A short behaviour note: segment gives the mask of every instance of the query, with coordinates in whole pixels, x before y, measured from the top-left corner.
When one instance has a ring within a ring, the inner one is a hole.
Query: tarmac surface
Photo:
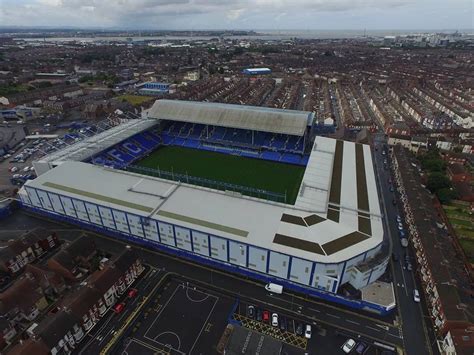
[[[197,287],[199,291],[217,296],[220,300],[226,297],[233,301],[237,300],[243,304],[252,304],[258,307],[282,314],[289,319],[294,319],[304,324],[312,324],[315,328],[313,338],[309,341],[305,350],[289,342],[283,342],[286,354],[328,354],[323,349],[332,353],[342,353],[341,346],[350,337],[367,342],[373,351],[377,352],[374,342],[400,348],[404,345],[399,326],[393,322],[393,317],[384,318],[370,313],[360,312],[324,302],[318,299],[310,298],[300,294],[285,292],[281,295],[269,294],[264,288],[262,283],[198,264],[181,258],[146,248],[135,246],[140,256],[153,270],[138,281],[139,299],[131,301],[133,306],[125,308],[123,313],[116,315],[110,312],[105,316],[88,337],[82,354],[97,353],[113,340],[114,345],[130,337],[116,337],[117,333],[122,327],[122,322],[128,329],[134,318],[139,316],[149,300],[153,298],[154,287],[160,283],[164,275],[171,272]],[[61,238],[73,241],[82,231],[74,226],[52,222],[20,210],[1,222],[3,228],[0,237],[19,233],[39,226],[57,230]],[[127,243],[102,235],[94,235],[97,248],[112,253],[120,252]],[[200,354],[200,342],[197,341],[192,353]],[[137,339],[129,346],[138,347],[141,340]],[[178,313],[176,316],[167,316],[174,320],[180,318]],[[217,343],[218,338],[215,333],[211,338]],[[198,319],[202,320],[204,316],[199,314]],[[173,309],[172,302],[168,311]],[[179,327],[170,327],[171,331]],[[189,348],[188,339],[185,346]],[[319,328],[324,336],[318,333]],[[163,341],[171,344],[171,340]],[[218,333],[223,331],[223,325]],[[209,354],[208,350],[202,354]],[[152,335],[157,332],[151,331]],[[161,332],[166,331],[164,327]]]
[[[392,274],[397,302],[397,317],[399,320],[403,337],[403,346],[407,355],[430,354],[437,354],[439,353],[424,298],[419,304],[413,301],[413,289],[419,289],[422,296],[422,285],[415,275],[416,266],[413,248],[410,244],[407,249],[401,246],[397,227],[396,216],[399,215],[403,218],[403,213],[398,209],[401,205],[400,201],[395,205],[391,204],[393,199],[398,200],[397,191],[390,191],[390,187],[393,186],[393,178],[390,168],[391,162],[388,154],[383,156],[382,152],[382,148],[386,141],[384,135],[377,135],[375,138],[375,143],[378,148],[374,153],[377,174],[379,182],[379,186],[384,201],[385,209],[384,214],[385,218],[386,232],[392,240],[392,252],[398,256],[399,260],[395,262],[391,259]],[[405,254],[409,257],[414,269],[413,271],[408,271],[405,262]],[[385,159],[387,159],[387,169],[383,168]],[[392,180],[392,184],[388,183]]]

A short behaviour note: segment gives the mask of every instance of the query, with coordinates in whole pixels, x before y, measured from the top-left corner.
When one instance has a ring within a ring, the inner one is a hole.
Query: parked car
[[[407,263],[406,266],[408,271],[412,271],[413,267],[412,269],[412,264],[411,263]]]
[[[129,297],[127,298],[133,298],[138,294],[138,290],[134,288],[131,288],[128,292],[127,296]]]
[[[398,223],[402,223],[402,219],[400,215],[398,215],[396,216],[396,220]]]
[[[125,303],[123,302],[117,304],[113,307],[113,311],[118,314],[122,312],[123,311],[125,307]]]
[[[355,350],[356,353],[361,355],[365,353],[366,352],[368,348],[368,344],[367,344],[363,342],[359,342],[356,347]]]
[[[272,320],[271,322],[272,326],[277,327],[278,327],[279,322],[278,321],[278,315],[277,313],[273,313],[272,316]]]
[[[262,310],[257,308],[256,315],[257,321],[262,321],[263,316],[262,311]]]
[[[270,320],[270,315],[269,311],[266,310],[264,311],[263,312],[262,318],[263,322],[267,322],[267,324]]]
[[[342,349],[343,351],[348,354],[349,353],[352,351],[356,344],[356,343],[353,339],[349,339],[343,344]]]
[[[282,331],[286,331],[287,327],[287,322],[285,317],[280,317],[279,323],[280,327],[281,332]]]
[[[295,330],[297,335],[302,336],[303,334],[303,324],[298,322],[296,325],[296,329]]]
[[[418,303],[420,302],[420,298],[419,291],[416,289],[414,289],[413,293],[413,297],[414,301]]]
[[[247,308],[247,317],[253,319],[255,318],[255,307],[253,305],[249,305]]]
[[[399,231],[403,231],[404,229],[403,224],[401,223],[397,223],[397,227]]]
[[[311,331],[311,325],[307,324],[309,325],[306,325],[305,332],[305,338],[310,339],[312,334]]]

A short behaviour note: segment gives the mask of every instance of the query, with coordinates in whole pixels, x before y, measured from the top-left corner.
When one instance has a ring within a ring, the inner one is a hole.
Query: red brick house
[[[39,228],[24,234],[17,239],[10,242],[6,248],[0,250],[0,269],[13,274],[19,273],[28,264],[34,261],[50,250],[59,246],[59,241],[55,232],[51,232],[44,229]]]
[[[471,181],[471,176],[469,172],[465,169],[463,165],[456,163],[452,164],[448,164],[446,171],[449,178],[452,182],[467,182]]]
[[[97,252],[95,244],[92,238],[86,236],[82,236],[66,246],[59,252],[49,259],[47,263],[49,269],[60,275],[68,282],[75,282],[85,277],[86,277],[91,265],[91,261]]]
[[[10,320],[22,320],[22,319],[30,321],[36,318],[42,310],[46,308],[48,304],[44,296],[43,291],[38,281],[33,278],[31,274],[26,274],[23,278],[17,281],[10,287],[7,290],[0,294],[0,313],[8,316]]]

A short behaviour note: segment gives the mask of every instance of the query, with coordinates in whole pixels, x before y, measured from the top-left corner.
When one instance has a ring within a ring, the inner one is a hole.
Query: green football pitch
[[[158,149],[145,158],[134,164],[137,166],[151,168],[161,171],[165,171],[223,182],[252,188],[265,190],[273,193],[286,194],[286,203],[294,204],[304,173],[305,167],[269,161],[200,150],[173,146],[166,146]]]

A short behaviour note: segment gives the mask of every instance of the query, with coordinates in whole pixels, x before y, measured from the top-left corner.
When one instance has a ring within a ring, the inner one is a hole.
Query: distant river
[[[283,40],[292,38],[317,39],[357,38],[365,35],[376,37],[381,37],[391,35],[400,35],[441,32],[451,33],[455,30],[446,30],[442,31],[438,30],[368,30],[364,32],[364,30],[272,30],[263,30],[257,31],[259,35],[224,36],[224,38],[241,39]],[[129,36],[131,37],[123,36],[67,37],[26,38],[14,38],[17,40],[23,40],[33,42],[43,41],[52,42],[68,42],[72,41],[83,42],[98,42],[157,41],[168,41],[175,40],[196,41],[209,40],[217,36],[200,36],[198,31],[196,36]]]

